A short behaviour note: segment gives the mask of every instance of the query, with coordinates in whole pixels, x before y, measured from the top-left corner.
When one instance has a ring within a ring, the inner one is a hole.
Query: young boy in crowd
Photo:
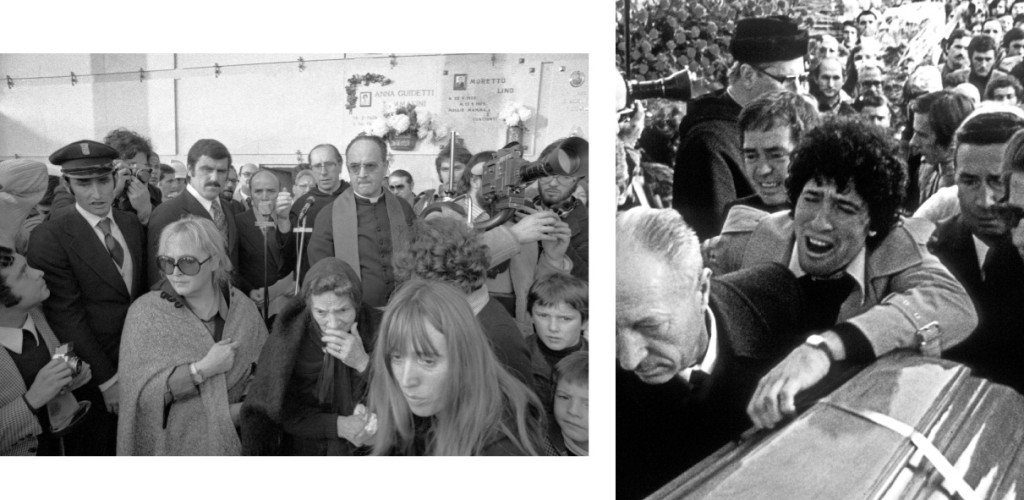
[[[588,381],[589,357],[587,351],[577,351],[567,356],[556,364],[554,372],[554,399],[553,403],[554,417],[549,427],[549,438],[559,455],[588,456],[589,436],[589,385]]]
[[[527,299],[527,308],[532,320],[534,333],[525,340],[530,351],[535,388],[550,415],[552,411],[553,372],[557,363],[567,356],[575,352],[588,350],[588,343],[584,335],[588,319],[588,285],[586,281],[566,274],[555,273],[537,280],[530,288]]]

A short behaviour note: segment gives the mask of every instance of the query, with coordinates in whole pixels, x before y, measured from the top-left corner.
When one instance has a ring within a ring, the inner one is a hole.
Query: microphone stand
[[[295,287],[294,296],[298,297],[300,287],[301,265],[304,247],[304,238],[306,226],[307,215],[303,215],[303,217],[298,221],[299,225],[298,231],[299,237],[298,253],[296,261],[295,280]]]

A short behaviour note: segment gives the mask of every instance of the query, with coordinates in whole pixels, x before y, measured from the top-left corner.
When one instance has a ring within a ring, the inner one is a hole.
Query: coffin
[[[719,450],[654,493],[650,498],[737,499],[771,498],[792,499],[942,499],[947,498],[1024,499],[1024,397],[1011,389],[972,376],[969,369],[952,361],[923,357],[900,352],[882,358],[782,428],[757,433]],[[918,432],[917,440],[930,442],[952,468],[944,473],[921,450],[913,441],[896,431],[902,423]]]

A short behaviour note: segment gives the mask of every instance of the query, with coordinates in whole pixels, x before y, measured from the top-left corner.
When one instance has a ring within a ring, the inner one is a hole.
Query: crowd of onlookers
[[[235,163],[225,143],[203,138],[191,146],[184,161],[163,162],[145,136],[121,127],[99,141],[79,140],[58,149],[44,163],[24,158],[0,162],[0,374],[0,455],[588,455],[588,217],[581,177],[548,167],[530,186],[495,187],[484,167],[508,160],[489,150],[473,154],[461,145],[446,146],[434,161],[440,189],[417,193],[409,172],[388,169],[389,145],[379,137],[359,134],[342,149],[326,142],[313,147],[305,162],[288,171]],[[558,164],[572,138],[556,141],[542,152],[539,165]],[[498,207],[524,190],[528,199]],[[525,169],[525,160],[503,166]]]
[[[1024,2],[993,1],[982,11],[948,6],[949,28],[936,47],[937,63],[908,67],[906,83],[899,83],[877,38],[882,12],[863,10],[841,24],[842,37],[809,33],[799,18],[737,16],[728,46],[731,58],[722,87],[687,101],[633,102],[621,110],[617,150],[619,201],[617,262],[618,432],[621,497],[643,496],[675,477],[751,427],[772,429],[882,355],[904,349],[965,364],[974,375],[1024,392],[1024,375],[1017,362],[1024,354],[1024,318],[1018,312],[1024,297],[1024,186],[1018,178],[1024,170],[1024,113],[1021,102]]]

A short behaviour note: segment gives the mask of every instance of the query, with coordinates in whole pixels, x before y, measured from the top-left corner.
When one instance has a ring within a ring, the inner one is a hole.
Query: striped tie
[[[124,262],[124,252],[123,248],[117,240],[111,235],[111,220],[108,218],[104,218],[97,224],[104,236],[104,241],[109,253],[118,267],[121,268]]]
[[[211,204],[211,210],[210,210],[213,221],[224,239],[225,245],[226,247],[228,240],[228,230],[226,217],[219,203],[219,200],[214,200]]]

